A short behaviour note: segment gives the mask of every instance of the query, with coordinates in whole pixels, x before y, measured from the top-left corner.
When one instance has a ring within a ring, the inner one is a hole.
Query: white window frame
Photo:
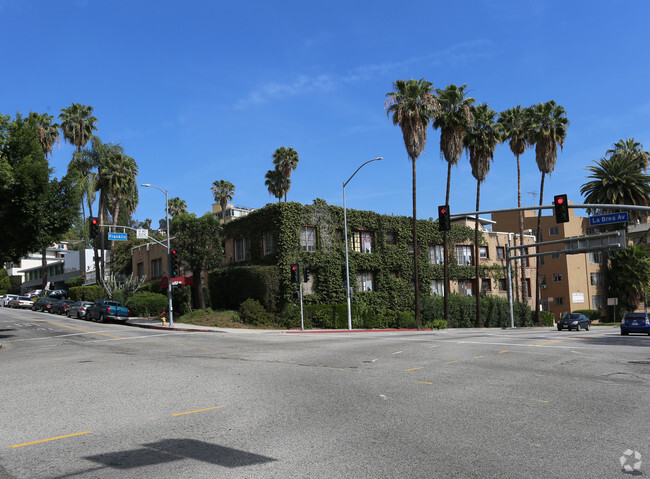
[[[300,238],[302,251],[312,252],[316,251],[317,244],[316,239],[316,227],[310,226],[302,226]]]
[[[591,251],[593,252],[589,252],[589,263],[592,264],[602,264],[603,260],[602,259],[603,252],[601,251]]]
[[[430,259],[430,264],[435,265],[444,265],[444,245],[429,245]]]
[[[364,271],[356,273],[357,283],[357,291],[373,291],[374,289],[373,273],[368,271]]]
[[[473,250],[473,246],[461,245],[457,245],[456,249],[457,265],[470,266],[472,265]]]
[[[605,295],[592,295],[591,300],[592,298],[592,308],[595,309],[602,309],[606,307]]]
[[[437,296],[435,295],[442,296],[444,295],[444,280],[437,279],[432,281],[431,287],[431,291],[432,295]]]
[[[591,272],[590,275],[590,285],[595,286],[601,286],[604,284],[603,277],[602,273],[596,272]]]
[[[352,251],[360,253],[374,253],[374,242],[373,233],[369,231],[353,231],[351,237],[352,235]]]
[[[505,247],[501,246],[497,246],[496,249],[496,253],[498,261],[499,260],[505,260]]]
[[[481,259],[487,259],[489,258],[488,253],[488,247],[486,246],[479,246],[479,255]]]
[[[459,292],[461,295],[468,296],[472,296],[473,294],[473,280],[465,279],[463,280],[459,280],[458,282]]]
[[[249,260],[251,259],[250,246],[250,240],[248,236],[243,236],[234,240],[235,262],[239,262]]]
[[[275,252],[275,248],[273,235],[272,231],[268,230],[269,231],[264,231],[263,236],[263,249],[264,255],[267,255],[272,254]]]

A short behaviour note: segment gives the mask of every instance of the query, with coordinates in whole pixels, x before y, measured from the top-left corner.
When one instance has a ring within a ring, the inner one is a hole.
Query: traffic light
[[[175,278],[179,276],[178,252],[176,249],[172,249],[170,252],[170,277]]]
[[[303,272],[303,282],[309,282],[309,278],[310,272],[306,267]]]
[[[565,223],[569,221],[568,203],[566,194],[554,196],[554,206],[556,223]]]
[[[99,234],[99,222],[97,217],[90,217],[89,220],[89,235],[91,239],[95,239]]]
[[[290,268],[291,274],[291,282],[296,283],[298,282],[299,274],[299,266],[296,264],[292,264]]]
[[[439,231],[448,231],[451,229],[449,205],[442,205],[438,207],[439,223]]]

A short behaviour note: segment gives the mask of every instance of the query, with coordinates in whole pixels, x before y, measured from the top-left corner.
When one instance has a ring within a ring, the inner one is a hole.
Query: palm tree
[[[178,214],[187,212],[187,207],[186,202],[178,197],[173,198],[169,199],[168,207],[169,215],[173,217]]]
[[[93,107],[84,105],[77,103],[73,103],[70,107],[62,109],[59,116],[61,120],[61,127],[64,139],[73,145],[79,150],[86,145],[93,135],[93,131],[97,129],[95,125],[98,119],[92,116]]]
[[[606,155],[618,155],[623,154],[635,157],[639,163],[640,169],[647,170],[650,159],[650,153],[643,150],[643,145],[635,141],[634,137],[629,139],[620,140],[613,145],[613,149],[607,150]]]
[[[211,189],[213,193],[214,200],[220,204],[223,219],[225,222],[226,216],[226,210],[228,202],[232,201],[235,189],[234,185],[228,181],[224,180],[215,180]]]
[[[281,171],[277,168],[270,170],[268,170],[265,176],[265,185],[271,195],[278,199],[278,202],[280,202],[283,196],[289,188],[291,183],[291,179],[284,177]]]
[[[566,116],[566,112],[562,106],[558,105],[552,100],[545,103],[539,103],[531,108],[531,144],[535,144],[536,161],[539,169],[542,174],[540,188],[540,206],[543,206],[543,196],[545,175],[551,173],[554,169],[557,159],[558,145],[562,150],[565,139],[569,122]],[[535,289],[536,313],[536,323],[541,326],[541,317],[539,305],[540,299],[539,270],[537,268]],[[541,208],[538,212],[537,235],[537,242],[541,241]]]
[[[451,166],[457,164],[462,154],[464,146],[464,139],[466,132],[473,120],[471,106],[476,100],[471,97],[465,97],[466,83],[459,87],[454,84],[450,84],[444,90],[438,89],[436,91],[440,109],[433,122],[433,128],[441,130],[440,145],[441,154],[448,163],[447,174],[447,182],[445,204],[449,204],[450,192]],[[444,314],[448,327],[450,327],[449,306],[448,292],[450,288],[449,279],[449,256],[448,231],[443,231],[444,257],[443,271],[445,288],[444,295]]]
[[[108,189],[109,201],[112,206],[113,228],[117,225],[122,200],[127,200],[123,203],[127,208],[129,214],[133,212],[137,206],[138,200],[138,192],[136,179],[138,172],[138,168],[134,159],[122,153],[111,157],[108,167]],[[111,244],[112,249],[114,245],[114,240]]]
[[[467,131],[464,142],[469,154],[472,174],[477,181],[476,206],[476,212],[479,212],[480,200],[480,186],[488,174],[497,144],[501,142],[501,127],[496,120],[496,113],[485,104],[481,104],[477,107],[472,107],[473,122]],[[477,323],[478,328],[483,326],[481,307],[479,261],[480,256],[478,234],[479,218],[477,213],[475,219],[475,252],[474,256],[476,281],[475,288]]]
[[[503,135],[503,141],[509,141],[509,145],[512,152],[515,155],[517,164],[517,188],[518,208],[522,208],[521,195],[521,178],[520,157],[530,145],[531,130],[530,111],[528,108],[523,108],[519,105],[505,111],[500,114],[498,121],[501,126]],[[528,295],[525,271],[525,262],[521,260],[521,290],[524,303]],[[519,214],[520,245],[523,245],[524,215],[520,209]]]
[[[283,147],[277,149],[273,154],[273,163],[279,171],[280,170],[285,180],[290,178],[292,171],[296,169],[299,161],[298,153],[292,148]],[[289,188],[287,183],[285,181],[284,196],[284,201],[288,201],[286,196]]]
[[[603,158],[586,168],[591,173],[587,178],[592,180],[582,185],[580,192],[585,198],[585,204],[613,204],[647,206],[650,202],[650,175],[646,174],[642,168],[637,155],[621,153],[614,153],[607,157]],[[642,211],[630,211],[630,217],[632,221],[646,222],[648,214]],[[599,209],[594,209],[594,212],[600,213]]]
[[[28,117],[37,123],[36,124],[39,129],[39,139],[45,156],[52,155],[54,142],[58,143],[60,140],[59,125],[51,121],[55,118],[50,115],[31,112]]]
[[[408,81],[402,80],[396,80],[393,84],[394,91],[386,94],[387,98],[385,104],[387,115],[393,114],[392,119],[394,125],[400,125],[407,153],[412,164],[413,232],[414,258],[415,308],[415,315],[419,330],[421,326],[419,295],[419,288],[418,257],[419,253],[417,237],[416,184],[416,161],[425,149],[427,131],[430,121],[437,113],[439,105],[433,91],[433,84],[423,79],[418,80],[410,79]]]

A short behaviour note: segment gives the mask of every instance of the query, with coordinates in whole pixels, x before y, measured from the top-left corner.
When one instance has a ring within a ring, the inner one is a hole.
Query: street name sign
[[[589,217],[590,226],[594,226],[606,224],[610,224],[624,222],[628,222],[628,212],[620,212],[616,213],[602,215],[592,216]]]
[[[113,241],[127,241],[127,233],[121,233],[109,232],[108,235],[108,240]]]

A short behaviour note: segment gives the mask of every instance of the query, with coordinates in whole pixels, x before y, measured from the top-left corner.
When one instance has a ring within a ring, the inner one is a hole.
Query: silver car
[[[33,301],[27,296],[17,296],[16,298],[12,299],[8,302],[8,306],[14,308],[22,308],[31,309],[33,305]]]
[[[8,305],[9,301],[18,297],[18,295],[10,294],[6,294],[1,297],[0,298],[0,306],[8,307]]]
[[[92,306],[94,303],[86,301],[77,301],[67,309],[67,313],[66,313],[68,317],[80,319],[85,317],[86,308]]]

